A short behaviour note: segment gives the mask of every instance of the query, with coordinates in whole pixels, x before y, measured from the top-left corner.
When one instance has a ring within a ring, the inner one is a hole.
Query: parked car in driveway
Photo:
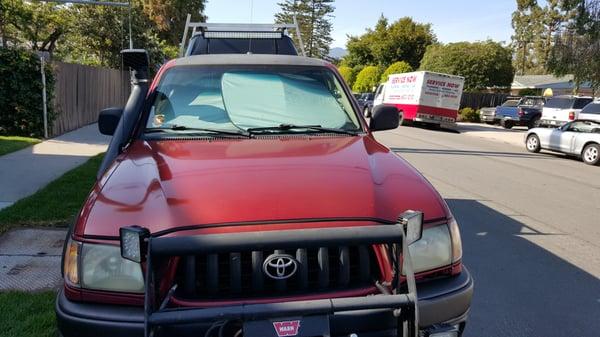
[[[594,100],[590,97],[570,96],[556,96],[548,99],[543,108],[539,126],[557,127],[561,126],[571,121],[578,119],[579,112],[588,104]]]
[[[515,109],[518,104],[519,100],[517,99],[510,99],[505,101],[501,106],[482,108],[480,111],[480,120],[489,124],[494,124],[496,121],[496,115],[499,109]]]
[[[558,128],[535,128],[528,131],[525,140],[526,149],[530,152],[538,152],[543,149],[559,152],[580,157],[586,164],[592,165],[596,165],[600,164],[600,122],[589,120],[578,120],[569,122]]]
[[[101,132],[113,136],[93,188],[67,236],[63,257],[64,284],[55,303],[59,331],[62,337],[179,336],[235,337],[294,336],[460,336],[466,326],[474,283],[462,260],[462,247],[457,221],[443,198],[415,168],[375,139],[373,132],[397,128],[401,117],[395,106],[382,105],[374,108],[369,124],[334,65],[321,60],[289,55],[230,54],[189,56],[169,61],[149,84],[146,55],[135,49],[124,53],[124,65],[134,68],[134,85],[126,107],[102,110],[98,124]]]
[[[583,108],[579,114],[579,119],[592,120],[599,122],[600,122],[600,100],[596,100],[596,101],[590,103]]]
[[[516,107],[506,108],[501,107],[496,111],[495,118],[496,122],[505,128],[509,129],[515,126],[526,126],[530,129],[539,126],[539,122],[541,118],[542,110],[545,103],[545,98],[538,96],[525,96],[518,101]]]

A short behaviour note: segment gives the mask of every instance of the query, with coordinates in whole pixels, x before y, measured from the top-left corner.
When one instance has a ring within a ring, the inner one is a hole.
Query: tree
[[[353,84],[355,79],[355,75],[353,72],[352,68],[343,65],[338,67],[338,70],[340,74],[344,79],[351,88]]]
[[[472,43],[466,42],[451,43],[444,45],[440,44],[429,46],[422,60],[420,69],[425,70],[458,75],[465,77],[465,90],[475,90],[489,88],[507,88],[511,85],[514,74],[511,49],[503,46],[499,43],[489,40],[484,42],[476,42]]]
[[[576,14],[570,21],[568,25],[560,29],[554,40],[554,44],[550,53],[547,66],[550,71],[557,76],[562,76],[568,74],[573,74],[575,85],[575,92],[583,82],[588,81],[592,87],[595,94],[600,88],[600,3],[593,0],[580,0],[572,3],[572,7],[566,10],[571,10]]]
[[[390,65],[384,72],[381,77],[380,82],[382,83],[387,82],[389,75],[394,74],[410,72],[414,71],[413,70],[413,69],[407,62],[403,61],[399,61]]]
[[[514,30],[514,35],[512,35],[512,46],[515,56],[515,67],[521,75],[539,72],[540,65],[535,59],[534,50],[535,38],[541,34],[542,30],[542,19],[543,11],[538,5],[536,0],[517,0],[517,10],[512,15],[512,26]]]
[[[311,57],[324,58],[329,54],[329,46],[332,41],[331,34],[332,26],[331,19],[335,8],[332,4],[335,0],[285,0],[279,4],[281,11],[274,16],[277,23],[292,23],[295,15],[300,31],[305,52],[307,56]],[[296,35],[292,35],[296,46],[300,47],[300,42],[297,40]]]
[[[57,41],[62,38],[69,28],[73,17],[68,8],[51,3],[45,3],[37,1],[27,2],[19,0],[3,0],[0,4],[0,28],[1,40],[12,45],[23,45],[35,51],[41,51],[53,53],[57,45]]]
[[[158,37],[171,45],[179,45],[184,30],[187,14],[191,14],[192,21],[197,22],[204,22],[207,17],[203,14],[205,7],[205,0],[192,1],[188,0],[142,0],[142,8],[143,12],[156,26],[158,33]]]
[[[406,61],[411,67],[418,68],[427,47],[436,42],[436,38],[431,28],[431,24],[423,24],[417,23],[408,17],[402,18],[391,24],[389,24],[387,19],[382,15],[373,29],[367,29],[366,33],[360,36],[349,36],[349,40],[347,44],[348,54],[343,60],[349,65],[354,66],[360,64],[374,64],[386,67],[397,61],[402,60]]]
[[[367,66],[358,73],[356,80],[352,88],[356,92],[370,92],[374,90],[372,89],[379,84],[379,80],[381,75],[381,70],[376,66]]]

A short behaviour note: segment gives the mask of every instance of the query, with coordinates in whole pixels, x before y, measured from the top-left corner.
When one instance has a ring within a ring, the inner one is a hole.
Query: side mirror
[[[405,238],[407,242],[407,246],[421,239],[422,235],[423,227],[423,212],[415,211],[411,210],[407,210],[398,217],[398,223],[402,225],[404,229],[405,234]]]
[[[114,134],[121,117],[123,113],[123,108],[108,108],[102,110],[99,115],[98,123],[98,127],[101,134],[108,135],[112,135]]]
[[[369,127],[371,131],[378,131],[394,129],[399,126],[402,113],[395,106],[387,105],[379,105],[373,108],[372,116]]]

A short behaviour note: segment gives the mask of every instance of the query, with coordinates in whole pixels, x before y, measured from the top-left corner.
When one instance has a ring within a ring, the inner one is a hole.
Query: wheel
[[[507,129],[511,129],[514,125],[514,123],[512,121],[508,120],[501,120],[501,122],[500,123],[503,128]]]
[[[526,143],[526,147],[529,152],[536,153],[540,152],[541,149],[540,144],[539,137],[535,134],[531,134],[527,136]]]
[[[486,121],[485,124],[492,125],[496,124],[492,121]]]
[[[363,112],[363,113],[366,118],[370,118],[371,117],[371,113],[369,108],[367,107],[369,106],[365,106]]]
[[[599,165],[600,163],[600,145],[598,144],[589,144],[583,149],[582,154],[582,159],[586,164],[591,165]]]
[[[536,116],[538,117],[535,117],[531,120],[529,121],[528,126],[527,124],[528,129],[536,128],[539,127],[540,123],[540,116]]]

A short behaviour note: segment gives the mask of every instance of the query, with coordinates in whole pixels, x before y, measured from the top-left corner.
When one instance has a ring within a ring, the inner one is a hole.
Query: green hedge
[[[0,48],[0,135],[38,137],[43,135],[43,121],[42,84],[40,70],[40,59],[36,54],[26,50],[9,48]],[[54,76],[50,65],[46,64],[47,101],[52,103],[54,84]],[[52,104],[48,103],[48,122],[51,126],[54,115]]]
[[[466,122],[480,123],[480,116],[479,111],[473,109],[469,107],[465,107],[467,108],[460,109],[459,112],[459,121]]]

